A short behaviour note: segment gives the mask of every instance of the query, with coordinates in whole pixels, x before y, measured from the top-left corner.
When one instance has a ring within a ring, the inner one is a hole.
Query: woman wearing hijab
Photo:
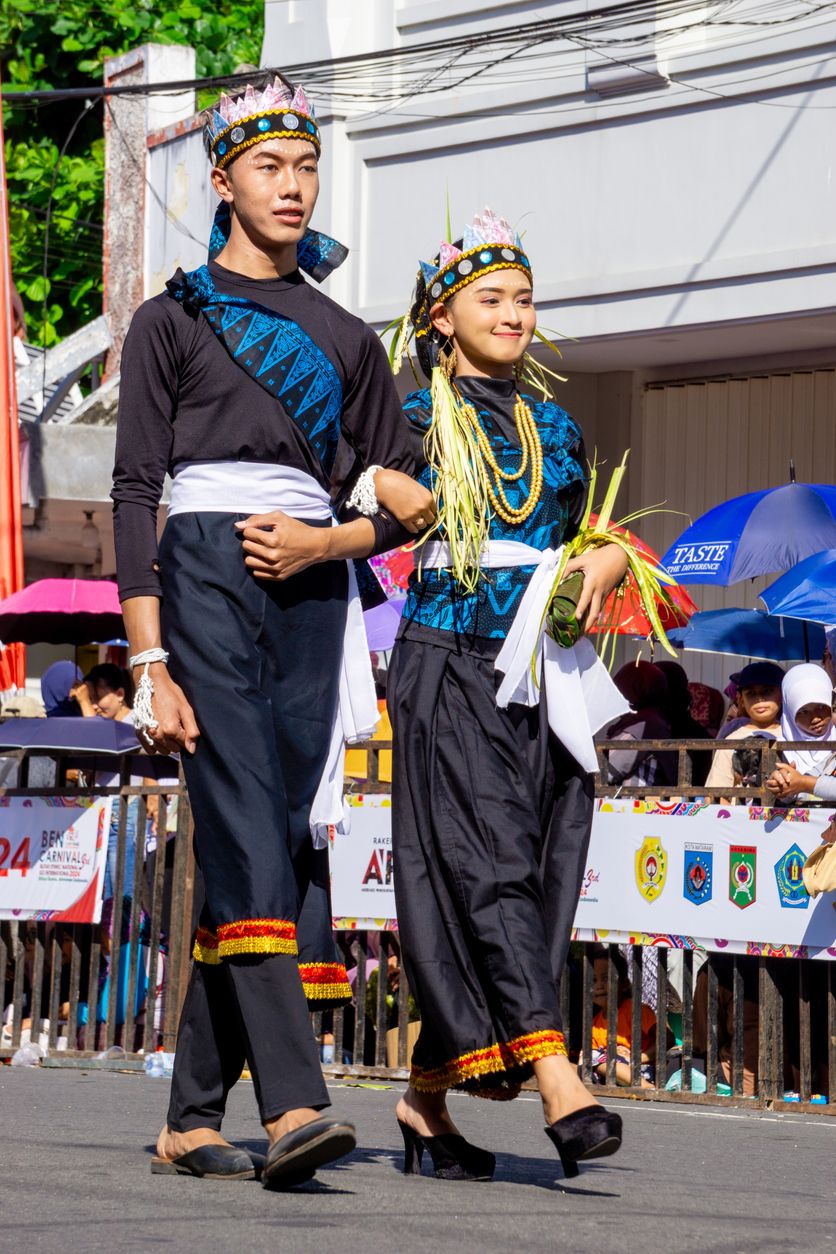
[[[785,675],[782,686],[783,708],[781,720],[781,740],[785,742],[804,741],[821,741],[822,748],[785,750],[788,761],[780,763],[767,783],[767,787],[782,801],[801,796],[810,796],[817,800],[836,801],[836,728],[832,718],[833,684],[826,670],[817,664],[807,663],[794,668]]]
[[[643,661],[625,664],[614,676],[615,684],[633,708],[608,728],[605,740],[670,740],[672,734],[671,727],[665,712],[669,691],[665,674],[658,665]],[[628,787],[675,784],[677,776],[677,753],[625,749],[610,752],[608,760],[608,783]]]
[[[724,721],[726,704],[724,695],[716,688],[696,681],[687,683],[691,700],[690,712],[691,716],[707,733],[708,738],[715,739]]]
[[[64,660],[53,663],[45,672],[41,679],[41,693],[47,717],[79,717],[82,712],[75,698],[69,694],[83,682],[81,670],[72,662]]]
[[[667,680],[668,696],[664,708],[671,730],[672,738],[679,740],[701,740],[710,738],[705,728],[694,716],[691,690],[686,672],[680,663],[673,661],[661,661],[655,664]],[[687,754],[691,762],[691,777],[693,785],[702,786],[705,782],[711,763],[711,754],[691,751]]]

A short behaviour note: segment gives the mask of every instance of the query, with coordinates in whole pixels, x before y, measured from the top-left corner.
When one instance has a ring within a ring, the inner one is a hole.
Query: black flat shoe
[[[171,1160],[154,1157],[151,1161],[151,1174],[180,1175],[190,1175],[201,1179],[224,1180],[247,1180],[256,1178],[257,1164],[247,1152],[232,1146],[208,1144]]]
[[[347,1155],[356,1147],[356,1130],[352,1124],[335,1119],[320,1118],[285,1135],[268,1150],[261,1177],[266,1188],[287,1188],[311,1178],[317,1168]]]
[[[545,1132],[557,1148],[565,1176],[572,1179],[579,1174],[578,1162],[593,1158],[612,1155],[620,1148],[622,1140],[622,1121],[620,1116],[597,1105],[593,1105],[579,1110],[546,1127]]]
[[[460,1134],[450,1133],[434,1136],[423,1136],[398,1119],[398,1123],[404,1142],[404,1157],[403,1174],[420,1174],[424,1148],[432,1158],[435,1176],[440,1179],[464,1181],[488,1181],[493,1178],[496,1161],[492,1153],[472,1145]]]

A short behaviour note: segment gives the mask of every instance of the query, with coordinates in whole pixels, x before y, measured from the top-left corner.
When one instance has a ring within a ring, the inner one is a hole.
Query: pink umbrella
[[[110,640],[125,635],[116,582],[106,580],[56,579],[39,580],[0,602],[0,638],[4,643],[19,642],[27,644],[44,643],[77,645]]]

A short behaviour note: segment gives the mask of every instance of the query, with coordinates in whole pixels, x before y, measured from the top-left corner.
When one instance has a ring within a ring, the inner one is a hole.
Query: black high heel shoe
[[[496,1160],[492,1153],[472,1145],[458,1133],[447,1133],[435,1136],[423,1136],[398,1119],[398,1123],[404,1142],[404,1174],[420,1174],[424,1148],[431,1156],[436,1177],[441,1179],[464,1181],[487,1181],[493,1178]]]
[[[578,1162],[593,1158],[612,1155],[620,1148],[622,1140],[622,1121],[620,1116],[597,1105],[593,1105],[579,1110],[546,1127],[545,1132],[557,1148],[565,1176],[572,1179],[579,1174]]]

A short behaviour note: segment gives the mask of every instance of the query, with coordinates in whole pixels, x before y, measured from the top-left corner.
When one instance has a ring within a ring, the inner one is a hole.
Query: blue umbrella
[[[832,548],[807,558],[795,566],[761,593],[761,597],[770,615],[781,615],[796,619],[800,618],[826,624],[836,623],[836,548]]]
[[[836,486],[792,483],[783,486],[733,498],[702,515],[672,545],[662,559],[661,565],[680,582],[728,585],[743,580],[787,570],[805,558],[826,549],[836,548]]]
[[[122,721],[97,716],[88,718],[70,717],[38,718],[12,718],[0,724],[0,749],[33,749],[94,751],[99,753],[120,754],[140,751],[136,728]]]
[[[824,630],[820,624],[803,622],[794,618],[771,617],[761,611],[730,608],[710,611],[700,611],[693,615],[686,627],[668,630],[666,634],[673,644],[684,650],[725,654],[776,661],[790,661],[807,660],[812,656],[821,656],[824,650]]]

